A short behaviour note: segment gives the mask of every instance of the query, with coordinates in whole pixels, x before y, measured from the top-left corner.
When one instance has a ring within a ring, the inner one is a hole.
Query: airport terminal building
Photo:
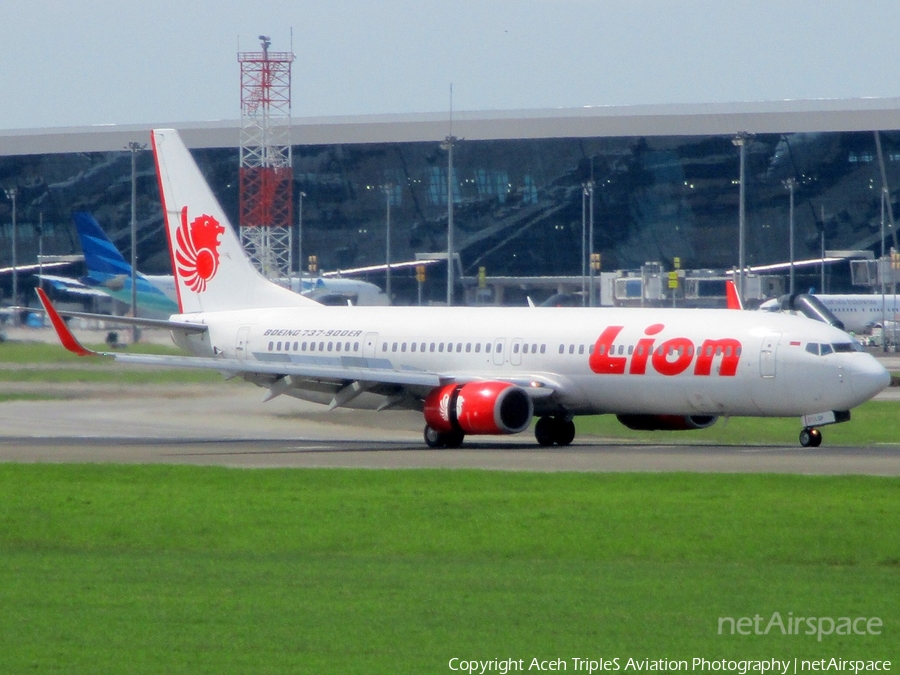
[[[447,250],[448,191],[447,136],[455,137],[451,178],[456,250],[465,276],[475,277],[480,268],[497,277],[578,276],[582,270],[583,225],[593,218],[595,249],[604,271],[637,269],[649,261],[671,270],[677,257],[684,268],[725,270],[737,264],[740,176],[738,134],[746,131],[745,199],[746,265],[767,264],[789,260],[789,180],[793,185],[796,258],[817,257],[822,249],[880,251],[883,200],[887,248],[898,244],[891,224],[900,211],[900,98],[707,105],[621,107],[472,113],[439,114],[295,119],[292,125],[294,196],[302,194],[303,256],[315,255],[322,270],[378,264],[385,261],[386,211],[390,202],[393,262]],[[35,261],[40,246],[45,254],[79,253],[71,215],[75,210],[91,211],[121,249],[130,247],[131,142],[148,143],[150,126],[178,127],[233,222],[237,224],[239,121],[201,123],[30,130],[0,132],[0,188],[16,188],[17,252],[19,264]],[[153,159],[149,151],[138,153],[137,207],[139,267],[147,273],[169,273]],[[12,200],[0,198],[0,267],[12,264]],[[394,288],[400,302],[415,295],[414,271],[395,272]],[[833,266],[826,282],[827,290],[849,290],[850,276],[839,266]],[[445,273],[434,271],[426,283],[426,299],[444,298]],[[593,185],[592,201],[585,185]]]

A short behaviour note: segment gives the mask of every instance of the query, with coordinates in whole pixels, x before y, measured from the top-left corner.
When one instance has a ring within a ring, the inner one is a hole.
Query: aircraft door
[[[248,357],[248,347],[250,326],[242,326],[238,331],[235,344],[235,352],[236,358],[241,359]]]
[[[494,341],[493,352],[493,361],[495,365],[504,365],[504,357],[505,339],[497,339]]]
[[[374,358],[376,355],[376,349],[378,341],[378,333],[371,332],[365,334],[363,345],[363,356],[367,358]]]
[[[778,345],[781,335],[780,333],[770,333],[763,337],[760,355],[760,374],[762,378],[772,379],[776,377],[776,362]]]

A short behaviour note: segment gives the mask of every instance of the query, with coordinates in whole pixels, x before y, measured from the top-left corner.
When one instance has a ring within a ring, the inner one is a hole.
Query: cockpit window
[[[806,351],[814,355],[826,355],[834,353],[841,353],[860,352],[864,351],[862,345],[857,341],[851,341],[853,342],[825,344],[808,343],[805,348]]]

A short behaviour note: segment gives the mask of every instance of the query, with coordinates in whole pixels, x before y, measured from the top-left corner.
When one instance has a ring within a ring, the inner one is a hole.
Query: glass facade
[[[687,269],[724,269],[738,263],[739,151],[728,135],[565,139],[458,140],[454,146],[451,191],[454,208],[455,241],[465,275],[475,276],[483,266],[489,276],[577,275],[581,273],[584,183],[594,180],[594,249],[602,255],[602,270],[633,269],[651,261],[671,270],[676,256]],[[746,261],[750,266],[789,260],[788,179],[795,180],[795,246],[797,259],[818,257],[823,233],[827,250],[868,249],[880,254],[882,165],[894,212],[900,217],[896,199],[900,185],[900,132],[881,132],[882,164],[873,132],[762,134],[752,137],[747,148],[746,221]],[[321,271],[384,263],[387,201],[391,204],[392,261],[410,260],[417,254],[446,249],[448,153],[436,142],[299,146],[294,148],[295,195],[303,191],[303,256],[316,255]],[[45,254],[79,253],[70,214],[77,210],[90,210],[122,249],[130,247],[130,155],[126,152],[0,157],[0,186],[18,186],[18,257],[21,265],[36,260],[39,218],[43,218],[43,243]],[[138,160],[139,266],[147,273],[168,273],[169,267],[152,158],[147,151]],[[194,155],[233,222],[237,223],[238,150],[233,149],[194,150]],[[10,265],[12,236],[10,202],[0,199],[0,265]],[[394,291],[407,302],[415,296],[414,270],[394,273]],[[441,299],[445,276],[435,268],[429,275],[425,299]],[[828,276],[829,291],[849,290],[849,274],[835,265]],[[887,248],[895,244],[888,228]]]

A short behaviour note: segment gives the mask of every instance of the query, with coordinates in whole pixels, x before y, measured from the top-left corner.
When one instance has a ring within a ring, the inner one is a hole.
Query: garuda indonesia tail
[[[73,216],[83,251],[88,274],[80,280],[87,286],[101,290],[117,300],[130,305],[132,298],[131,282],[133,269],[106,235],[93,216],[86,212],[76,212]],[[161,289],[169,286],[174,294],[171,277],[148,277],[137,271],[136,280],[137,316],[166,318],[178,312],[178,307],[174,297],[168,295]]]

